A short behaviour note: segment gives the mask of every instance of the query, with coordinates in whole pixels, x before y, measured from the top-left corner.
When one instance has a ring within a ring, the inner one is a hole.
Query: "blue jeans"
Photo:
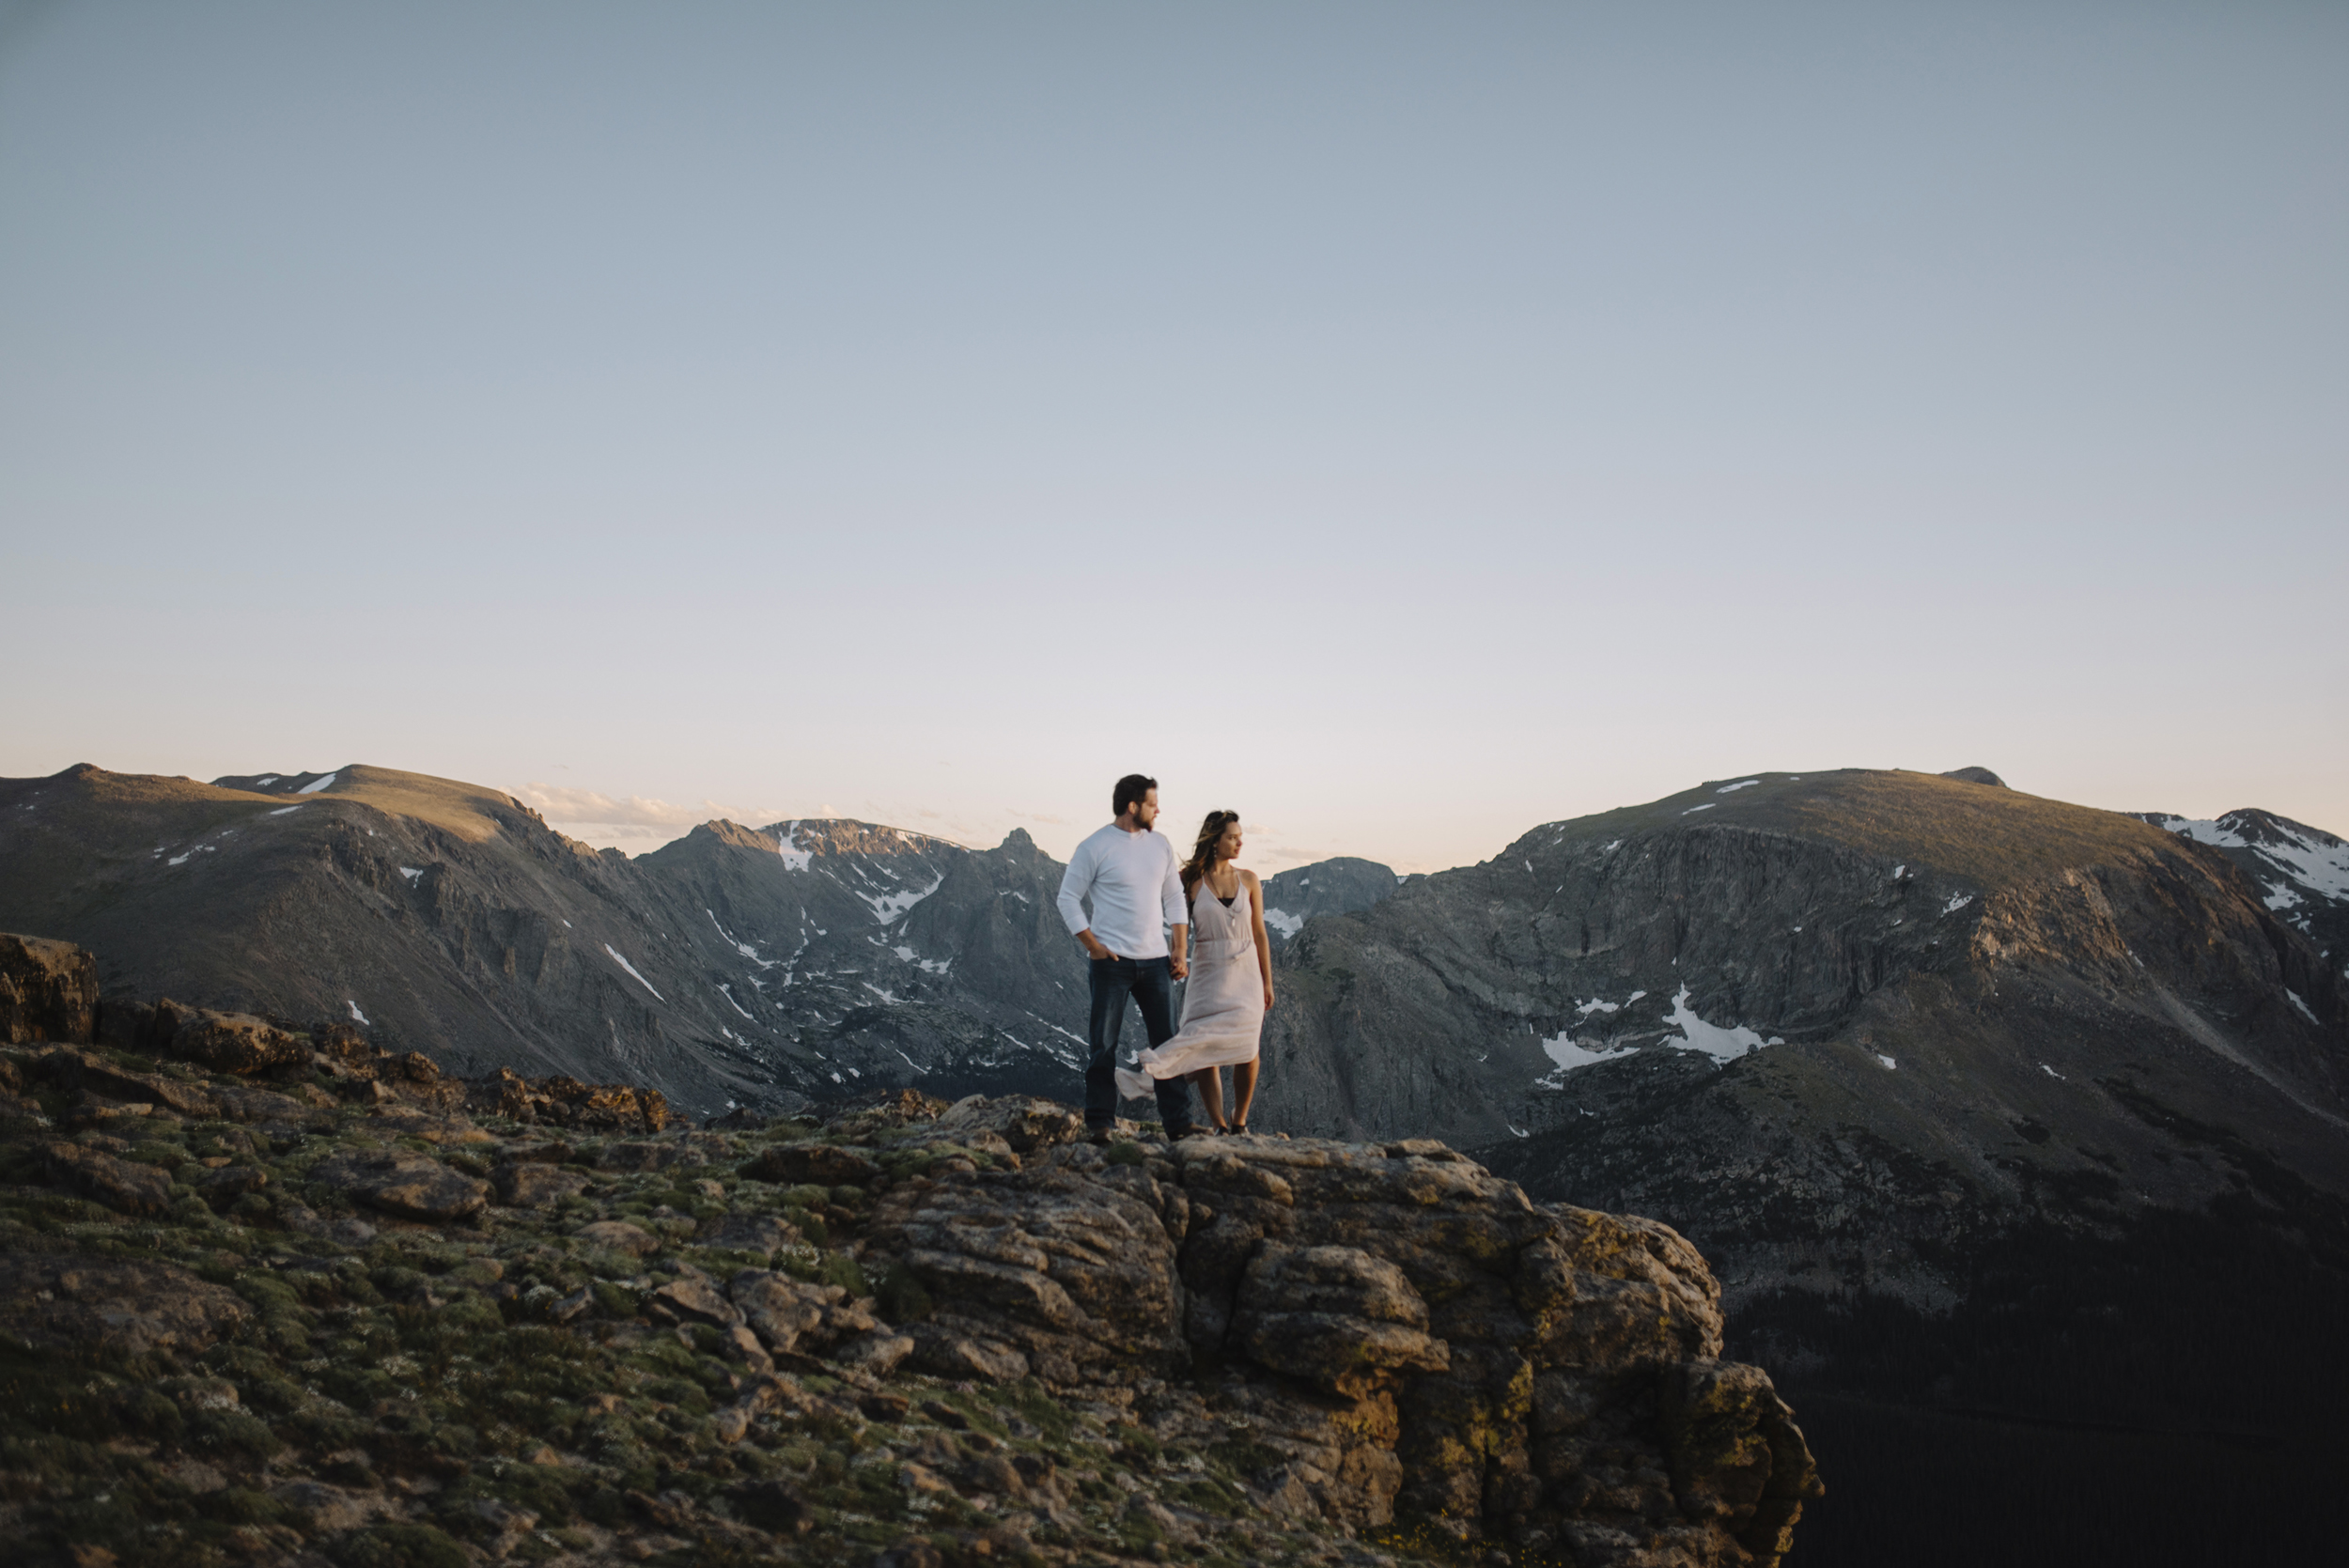
[[[1091,1056],[1086,1071],[1085,1118],[1089,1127],[1106,1127],[1115,1121],[1118,1094],[1113,1075],[1128,996],[1141,1012],[1149,1045],[1157,1048],[1175,1032],[1172,1016],[1172,976],[1169,957],[1144,959],[1116,957],[1090,961],[1091,1011],[1090,1032]],[[1183,1079],[1155,1080],[1161,1125],[1170,1138],[1189,1131],[1191,1126],[1190,1088]]]

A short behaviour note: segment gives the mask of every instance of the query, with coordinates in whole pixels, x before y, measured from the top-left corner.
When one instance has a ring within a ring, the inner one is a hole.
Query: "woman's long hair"
[[[1198,885],[1214,864],[1217,846],[1227,828],[1240,821],[1236,811],[1210,811],[1204,821],[1191,856],[1182,868],[1181,877],[1186,901],[1194,896]]]

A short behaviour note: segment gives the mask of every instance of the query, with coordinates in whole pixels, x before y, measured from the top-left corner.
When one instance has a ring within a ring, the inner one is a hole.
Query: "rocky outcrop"
[[[99,994],[96,965],[90,955],[70,943],[37,937],[0,933],[0,1043],[18,1044],[30,1042],[87,1043],[94,1038]]]
[[[490,1186],[431,1157],[391,1151],[352,1150],[333,1155],[310,1169],[310,1180],[330,1191],[385,1213],[415,1219],[444,1221],[467,1218],[480,1211],[488,1202]]]
[[[114,1048],[0,1047],[0,1481],[34,1561],[66,1564],[175,1553],[229,1517],[238,1558],[262,1565],[513,1559],[556,1545],[581,1564],[788,1554],[819,1568],[1020,1561],[1054,1568],[1187,1555],[1393,1568],[1393,1554],[1505,1545],[1532,1558],[1675,1568],[1775,1561],[1817,1478],[1807,1447],[1765,1376],[1720,1358],[1717,1287],[1687,1243],[1656,1223],[1543,1206],[1437,1142],[1087,1141],[1080,1114],[1050,1100],[889,1094],[824,1119],[696,1129],[549,1127],[521,1074],[489,1075],[495,1095],[475,1120],[446,1102],[447,1078],[350,1034],[256,1020],[308,1055],[242,1072],[175,1053],[190,1020],[154,1007],[146,1056]],[[195,1028],[278,1046],[256,1031],[197,1018]]]
[[[500,1116],[516,1122],[587,1131],[658,1132],[670,1122],[667,1100],[658,1091],[619,1084],[589,1084],[560,1074],[533,1079],[503,1067],[493,1073],[464,1081],[464,1104],[476,1113]],[[419,1056],[415,1060],[429,1069],[430,1062]]]
[[[135,1357],[159,1349],[193,1354],[237,1331],[255,1316],[252,1307],[235,1293],[170,1265],[117,1258],[0,1252],[0,1319],[11,1332],[44,1349],[94,1345]]]
[[[167,1172],[152,1166],[121,1159],[103,1150],[73,1143],[56,1142],[48,1146],[44,1157],[52,1180],[122,1213],[133,1215],[160,1214],[169,1206],[171,1179]]]
[[[275,1067],[306,1064],[314,1052],[307,1039],[254,1016],[189,1009],[172,1032],[167,1048],[174,1054],[216,1071],[245,1075]]]
[[[1522,1191],[1433,1141],[1371,1147],[1327,1141],[1196,1138],[1159,1153],[1051,1141],[976,1169],[911,1180],[882,1197],[867,1229],[865,1265],[916,1278],[935,1310],[907,1326],[915,1364],[955,1376],[1036,1377],[1056,1388],[1128,1389],[1174,1432],[1216,1423],[1181,1382],[1191,1366],[1213,1367],[1266,1446],[1258,1481],[1287,1507],[1338,1522],[1378,1527],[1400,1515],[1432,1518],[1462,1536],[1569,1549],[1580,1563],[1775,1561],[1784,1528],[1818,1483],[1799,1432],[1757,1369],[1722,1366],[1718,1286],[1692,1248],[1662,1225],[1529,1203]],[[1030,1110],[964,1105],[954,1111],[968,1138],[988,1115],[1024,1120]]]
[[[588,1179],[584,1172],[566,1170],[539,1162],[507,1163],[493,1169],[491,1180],[498,1203],[508,1207],[543,1208],[578,1194],[583,1189]]]

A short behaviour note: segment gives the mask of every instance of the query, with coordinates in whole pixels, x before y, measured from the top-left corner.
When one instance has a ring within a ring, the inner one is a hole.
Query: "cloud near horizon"
[[[776,819],[775,814],[755,810],[747,812],[709,800],[693,806],[673,805],[658,799],[631,796],[620,800],[595,791],[532,782],[514,791],[518,798],[553,824],[672,831],[667,837],[720,816],[752,826],[763,826]],[[643,831],[618,835],[632,838],[653,836]]]

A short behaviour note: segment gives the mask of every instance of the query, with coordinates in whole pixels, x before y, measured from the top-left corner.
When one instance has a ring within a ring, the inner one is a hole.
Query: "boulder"
[[[879,1166],[869,1155],[851,1147],[819,1142],[771,1145],[740,1168],[740,1173],[747,1178],[786,1186],[813,1185],[828,1188],[842,1186],[867,1186],[881,1174]]]
[[[207,1282],[179,1267],[153,1262],[16,1252],[0,1253],[0,1320],[9,1332],[43,1348],[91,1345],[135,1356],[163,1349],[186,1356],[238,1331],[252,1316],[252,1309],[231,1290]]]
[[[387,1058],[383,1064],[384,1073],[415,1084],[429,1085],[439,1082],[443,1075],[437,1064],[420,1052],[409,1051]]]
[[[171,1177],[165,1172],[152,1166],[125,1161],[100,1150],[68,1142],[54,1142],[45,1149],[44,1157],[50,1179],[119,1212],[133,1215],[163,1214],[170,1204]]]
[[[576,1129],[660,1132],[671,1118],[666,1100],[658,1091],[624,1085],[587,1084],[574,1079],[559,1076],[528,1081],[530,1088],[545,1108],[540,1119]]]
[[[1001,1139],[1011,1151],[1024,1157],[1048,1148],[1081,1141],[1086,1130],[1081,1113],[1059,1102],[1026,1096],[988,1097],[973,1095],[957,1102],[939,1116],[926,1137],[971,1146],[975,1139],[990,1135]]]
[[[1154,1179],[1132,1167],[1116,1167],[1097,1181],[1067,1169],[1046,1168],[965,1176],[926,1186],[901,1201],[896,1190],[876,1210],[867,1248],[896,1258],[914,1274],[938,1308],[915,1352],[925,1365],[939,1369],[934,1347],[957,1364],[951,1374],[968,1376],[976,1364],[959,1343],[1010,1346],[1049,1383],[1126,1385],[1179,1372],[1190,1359],[1182,1333],[1180,1283]],[[982,1360],[1006,1359],[988,1350]]]
[[[837,1345],[831,1358],[844,1365],[854,1367],[875,1375],[886,1375],[906,1360],[916,1349],[916,1343],[910,1336],[884,1327],[877,1327]]]
[[[234,1164],[210,1171],[193,1183],[200,1197],[216,1208],[223,1207],[246,1194],[259,1191],[268,1185],[268,1173],[256,1167]]]
[[[1241,1344],[1259,1365],[1306,1379],[1330,1391],[1357,1397],[1393,1381],[1398,1370],[1442,1372],[1449,1369],[1449,1346],[1426,1334],[1428,1308],[1399,1266],[1352,1247],[1293,1247],[1268,1243],[1251,1260],[1241,1285],[1234,1326]]]
[[[1758,1558],[1775,1558],[1791,1548],[1793,1526],[1805,1500],[1824,1495],[1815,1464],[1790,1412],[1759,1368],[1707,1359],[1679,1363],[1658,1379],[1658,1403],[1676,1498],[1684,1515],[1729,1522],[1741,1545]]]
[[[381,1212],[414,1219],[443,1222],[468,1218],[486,1206],[490,1186],[425,1156],[393,1151],[349,1151],[329,1156],[309,1170],[309,1179]]]
[[[222,1114],[221,1100],[205,1085],[185,1082],[163,1074],[143,1073],[120,1067],[91,1052],[57,1050],[46,1059],[47,1070],[54,1081],[116,1101],[161,1106],[184,1118],[219,1118]]]
[[[308,1063],[312,1053],[308,1040],[251,1015],[195,1009],[189,1013],[171,1033],[168,1048],[172,1054],[201,1063],[217,1072],[246,1075],[269,1068]]]
[[[605,1220],[587,1224],[574,1233],[575,1237],[588,1245],[637,1257],[648,1256],[661,1248],[661,1241],[645,1230],[628,1221]]]
[[[801,1240],[801,1234],[795,1225],[768,1214],[734,1213],[705,1223],[697,1234],[696,1244],[706,1247],[770,1254]]]
[[[304,1130],[330,1130],[335,1124],[332,1099],[308,1085],[302,1094],[288,1094],[244,1084],[221,1084],[209,1091],[219,1104],[219,1116],[241,1123],[278,1125]]]
[[[14,1044],[40,1041],[85,1045],[94,1042],[99,998],[95,959],[89,953],[69,942],[29,936],[0,933],[0,1043]]]
[[[541,1208],[579,1194],[589,1182],[585,1173],[537,1162],[500,1165],[491,1172],[491,1183],[500,1205],[518,1208]]]
[[[689,1276],[659,1287],[652,1292],[652,1300],[686,1321],[703,1323],[724,1329],[742,1325],[745,1315],[708,1279]]]
[[[772,1271],[747,1269],[739,1272],[729,1281],[728,1293],[743,1322],[776,1354],[798,1351],[801,1337],[819,1330],[827,1307],[846,1297],[843,1287],[813,1285]]]

